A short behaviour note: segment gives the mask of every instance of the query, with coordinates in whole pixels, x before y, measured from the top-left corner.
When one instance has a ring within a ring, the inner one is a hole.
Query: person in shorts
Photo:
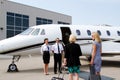
[[[75,43],[76,41],[76,36],[72,34],[71,34],[69,38],[69,42],[71,43],[69,43],[65,46],[65,50],[64,63],[62,63],[68,67],[69,75],[69,80],[79,80],[79,77],[78,73],[80,73],[80,65],[81,65],[79,57],[82,55],[81,49],[79,44]],[[73,74],[75,76],[73,79]]]

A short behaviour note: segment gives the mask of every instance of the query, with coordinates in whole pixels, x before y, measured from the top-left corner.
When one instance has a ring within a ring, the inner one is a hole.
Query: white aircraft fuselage
[[[57,25],[52,24],[54,25],[41,25],[30,27],[26,30],[20,34],[17,35],[13,37],[5,39],[0,41],[0,55],[23,55],[36,54],[40,54],[40,48],[43,43],[44,43],[44,39],[47,38],[49,39],[49,42],[51,45],[56,42],[55,41],[56,38],[59,38],[63,44],[67,44],[69,42],[68,39],[70,34],[72,34],[76,35],[77,39],[77,43],[80,44],[83,55],[90,55],[91,53],[92,46],[92,42],[91,33],[93,32],[97,32],[99,33],[102,40],[102,53],[105,54],[120,54],[120,27],[116,27],[102,26],[92,26],[72,25]]]

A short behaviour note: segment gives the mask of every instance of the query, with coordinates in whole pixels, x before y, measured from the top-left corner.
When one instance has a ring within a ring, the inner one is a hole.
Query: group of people
[[[62,55],[64,50],[62,45],[59,40],[59,38],[56,38],[56,43],[54,45],[50,46],[48,43],[48,38],[45,38],[44,41],[44,43],[41,48],[41,53],[43,53],[43,57],[44,67],[44,74],[47,75],[48,75],[48,65],[50,61],[50,52],[52,51],[53,54],[54,52],[54,74],[57,74],[57,64],[58,66],[58,72],[61,73],[62,73],[61,69],[62,63]]]
[[[69,38],[69,43],[65,45],[64,49],[61,43],[60,44],[59,38],[56,38],[56,43],[54,45],[50,46],[48,43],[48,38],[46,38],[44,39],[44,43],[41,48],[41,52],[43,53],[44,71],[44,74],[47,75],[48,75],[48,65],[50,61],[50,52],[52,51],[54,54],[54,74],[57,74],[57,69],[59,73],[62,73],[61,68],[62,64],[63,66],[67,66],[68,68],[69,76],[69,80],[75,80],[79,80],[80,67],[81,63],[80,62],[80,58],[78,57],[82,56],[82,52],[79,44],[76,43],[76,36],[72,34],[71,34]],[[100,79],[101,63],[102,63],[101,58],[102,46],[101,48],[102,44],[101,46],[101,40],[99,34],[97,32],[93,32],[92,35],[93,44],[92,47],[91,59],[90,63],[92,66],[93,64],[95,69],[95,73],[98,77],[99,75],[99,80],[102,80]],[[62,63],[62,55],[64,51],[64,55],[63,64]],[[57,63],[58,65],[58,70],[57,67]],[[74,75],[74,79],[73,78]]]

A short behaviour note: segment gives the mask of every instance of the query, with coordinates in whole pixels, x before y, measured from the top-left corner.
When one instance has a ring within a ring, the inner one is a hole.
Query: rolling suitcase
[[[90,65],[89,69],[90,67],[90,75],[88,80],[101,80],[101,77],[96,75],[95,73],[95,69],[94,65]]]
[[[57,77],[52,77],[52,79],[50,80],[65,80],[63,78]]]
[[[64,80],[64,73],[63,73],[61,78],[60,76],[61,74],[59,72],[58,77],[52,77],[52,79],[50,80]]]
[[[64,69],[62,74],[60,74],[59,72],[58,77],[52,77],[52,79],[50,80],[64,80],[64,77],[66,68],[64,66],[63,70]],[[62,75],[61,77],[59,76]]]
[[[89,66],[90,72],[89,80],[95,80],[95,70],[94,65],[91,65]]]

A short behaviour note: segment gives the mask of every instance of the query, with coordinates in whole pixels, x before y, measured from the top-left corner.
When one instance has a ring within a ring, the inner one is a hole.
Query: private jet
[[[77,43],[81,46],[81,51],[82,49],[83,56],[90,56],[91,54],[92,42],[93,42],[91,37],[91,33],[94,32],[98,32],[102,40],[102,55],[119,55],[120,53],[120,27],[108,26],[98,26],[86,25],[88,26],[82,25],[65,25],[51,24],[47,24],[45,25],[41,25],[29,27],[28,29],[21,33],[13,37],[8,38],[0,41],[0,55],[8,55],[13,56],[12,61],[12,62],[8,67],[8,72],[11,72],[18,71],[17,67],[15,63],[15,62],[19,60],[21,56],[30,55],[34,54],[37,55],[37,54],[40,55],[40,48],[43,43],[44,43],[44,39],[47,38],[49,39],[49,44],[51,45],[56,42],[55,41],[56,37],[57,39],[58,37],[63,45],[64,46],[69,43],[69,35],[72,34],[76,35],[77,39]]]

